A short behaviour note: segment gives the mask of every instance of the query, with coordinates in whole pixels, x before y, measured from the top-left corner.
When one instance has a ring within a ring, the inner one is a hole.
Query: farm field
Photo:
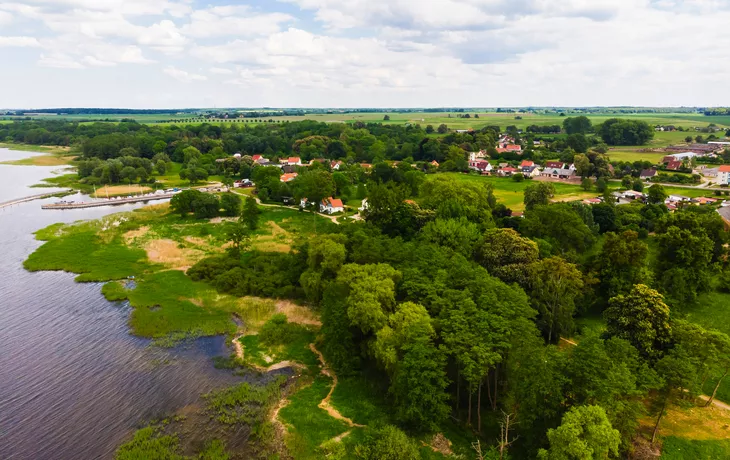
[[[293,121],[312,120],[324,122],[381,122],[387,124],[398,124],[413,123],[438,125],[443,123],[453,129],[479,129],[488,125],[498,125],[503,128],[510,125],[523,129],[530,125],[561,125],[566,117],[584,115],[580,113],[568,113],[563,117],[556,113],[543,114],[537,113],[501,113],[470,110],[463,113],[470,113],[471,118],[458,118],[458,113],[436,112],[415,112],[403,113],[386,111],[369,113],[315,113],[299,116],[261,117],[266,120],[271,119],[275,121]],[[611,118],[627,118],[645,121],[650,124],[670,124],[687,128],[714,123],[720,127],[730,128],[730,116],[707,116],[691,113],[639,113],[633,114],[607,112],[595,114],[585,114],[595,124],[601,123]],[[52,115],[34,116],[33,119],[52,119],[110,121],[120,121],[124,119],[134,119],[139,122],[154,124],[171,120],[189,120],[195,117],[190,114],[86,114],[84,115]],[[664,144],[682,141],[687,134],[683,132],[657,132],[653,144]],[[210,120],[211,123],[231,124],[234,120]],[[256,123],[253,118],[239,123]],[[387,121],[383,120],[385,115],[391,118]],[[3,123],[12,121],[2,119]],[[480,118],[473,118],[476,113]]]

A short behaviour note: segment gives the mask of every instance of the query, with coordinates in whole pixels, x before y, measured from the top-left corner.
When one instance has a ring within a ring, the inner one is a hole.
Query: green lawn
[[[287,448],[294,459],[319,459],[323,456],[317,448],[323,443],[348,430],[348,426],[343,422],[333,418],[325,411],[318,407],[319,402],[327,396],[332,383],[331,379],[319,373],[310,386],[301,389],[289,398],[290,403],[280,410],[279,414],[283,421],[289,425],[289,436],[287,440]]]
[[[492,183],[495,187],[494,193],[499,202],[504,204],[509,208],[516,211],[520,211],[524,209],[524,190],[530,185],[539,182],[528,180],[517,182],[509,178],[456,173],[441,173],[460,181],[478,183]],[[580,200],[599,196],[598,191],[585,192],[580,185],[555,182],[553,184],[556,192],[554,200],[559,201],[563,201]]]
[[[646,161],[657,163],[661,161],[667,153],[657,152],[642,152],[640,148],[617,147],[609,150],[607,154],[611,161],[621,161],[625,162]]]
[[[717,460],[730,458],[730,440],[690,440],[674,437],[669,437],[663,440],[663,451],[661,457],[662,460]]]

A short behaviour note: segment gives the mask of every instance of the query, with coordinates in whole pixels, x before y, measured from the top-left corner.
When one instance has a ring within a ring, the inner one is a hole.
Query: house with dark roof
[[[657,171],[653,169],[645,169],[647,170],[642,170],[640,174],[640,179],[647,181],[650,180],[656,176],[657,176]]]

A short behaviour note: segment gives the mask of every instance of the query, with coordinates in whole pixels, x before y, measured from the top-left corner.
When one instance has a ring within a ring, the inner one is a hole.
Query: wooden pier
[[[63,194],[73,193],[73,190],[69,190],[65,191],[58,191],[39,194],[16,199],[0,203],[0,209],[11,206],[34,200],[47,198]]]
[[[84,202],[68,202],[43,205],[41,209],[52,210],[60,210],[77,209],[95,207],[119,205],[141,202],[145,202],[172,198],[176,194],[172,193],[164,194],[143,196],[129,197],[124,198],[99,200]]]

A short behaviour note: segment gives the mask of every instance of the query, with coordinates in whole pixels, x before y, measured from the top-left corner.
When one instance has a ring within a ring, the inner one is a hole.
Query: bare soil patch
[[[149,232],[150,228],[148,226],[144,226],[137,229],[126,232],[123,236],[125,244],[129,244],[138,238],[145,236]]]
[[[286,300],[281,300],[276,302],[276,312],[279,313],[285,314],[290,322],[306,325],[321,326],[322,324],[319,318],[313,311],[308,308],[298,305]]]
[[[147,242],[144,247],[151,262],[163,264],[175,270],[186,270],[200,260],[205,257],[205,252],[197,249],[181,248],[178,242],[167,239],[158,239]]]

